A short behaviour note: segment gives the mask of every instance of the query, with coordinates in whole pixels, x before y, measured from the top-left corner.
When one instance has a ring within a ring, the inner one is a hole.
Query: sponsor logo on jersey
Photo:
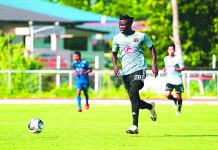
[[[134,42],[138,42],[139,40],[136,36],[134,39]]]
[[[127,55],[132,55],[134,50],[135,49],[131,46],[127,46],[129,47],[125,47],[124,50]]]

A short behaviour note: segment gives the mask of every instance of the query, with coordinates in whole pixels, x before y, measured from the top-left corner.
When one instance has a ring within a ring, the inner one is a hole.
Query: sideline
[[[0,99],[0,104],[77,104],[77,102],[75,99],[65,98],[41,98],[43,99],[37,98],[12,98],[8,99]],[[90,104],[95,104],[108,105],[112,104],[123,105],[130,105],[130,101],[127,99],[91,99],[89,100]],[[205,100],[196,99],[192,100],[185,100],[184,99],[183,104],[187,105],[198,104],[203,104],[218,105],[218,100]],[[153,101],[157,104],[172,104],[172,101],[159,99],[148,99],[144,101],[150,102]],[[86,101],[84,100],[81,102],[83,103]]]

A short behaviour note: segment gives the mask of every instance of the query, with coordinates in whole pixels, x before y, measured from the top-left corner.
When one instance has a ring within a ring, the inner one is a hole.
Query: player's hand
[[[156,65],[152,65],[152,72],[155,77],[155,79],[158,74],[158,69]]]
[[[114,75],[117,76],[119,75],[119,68],[116,66],[114,66]]]
[[[167,73],[165,72],[167,71],[165,67],[162,69],[163,73]]]
[[[77,76],[79,75],[77,71],[74,71],[74,75]]]

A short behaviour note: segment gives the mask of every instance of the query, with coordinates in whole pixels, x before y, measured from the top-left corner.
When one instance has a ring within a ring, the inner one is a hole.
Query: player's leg
[[[176,93],[176,96],[178,100],[178,108],[177,115],[181,115],[182,99],[181,94],[181,93]]]
[[[172,92],[174,88],[175,87],[171,84],[167,83],[166,85],[165,92],[166,90],[166,95],[168,99],[168,100],[172,100],[174,103],[174,108],[176,108],[177,104],[177,99],[173,97]]]
[[[90,109],[89,108],[89,98],[88,91],[89,83],[88,82],[84,82],[83,85],[83,90],[86,102],[85,105],[86,110]]]
[[[140,99],[139,95],[139,91],[143,86],[143,82],[140,80],[136,80],[132,82],[129,90],[129,94],[128,92],[132,106],[132,113],[133,121],[133,125],[138,126],[138,122],[139,110],[139,103]]]
[[[78,107],[78,112],[82,112],[81,99],[81,90],[79,89],[76,90],[77,98],[76,96]]]
[[[139,109],[146,109],[151,110],[152,109],[152,105],[151,104],[146,102],[147,101],[141,100],[139,102]]]
[[[176,89],[176,95],[178,102],[178,108],[177,115],[181,115],[182,102],[183,102],[182,98],[182,94],[184,91],[183,85],[178,85],[174,88]]]
[[[138,121],[134,121],[135,119],[135,113],[133,113],[133,105],[131,100],[131,106],[132,114],[133,122],[132,126],[127,130],[126,131],[127,133],[132,134],[138,134],[138,129],[138,123],[133,123],[136,122]],[[127,76],[123,76],[123,79],[126,90],[129,96],[130,86],[131,88],[130,84],[130,80],[131,82],[130,77],[129,75],[125,75]],[[135,124],[136,124],[137,124],[136,126]]]
[[[139,104],[139,109],[148,109],[150,112],[151,119],[154,121],[156,121],[157,117],[157,115],[155,109],[155,104],[154,102],[148,103],[140,99],[139,90],[141,90],[143,88],[144,84],[144,80],[146,76],[146,70],[142,70],[135,72],[134,79],[131,84],[131,87],[138,90],[137,91],[135,94]]]
[[[82,91],[84,91],[84,94],[86,102],[85,107],[87,111],[89,108],[89,100],[88,89]]]
[[[139,102],[139,109],[147,109],[151,110],[152,109],[152,105],[148,103],[143,100],[140,99],[139,90],[141,90],[143,88],[144,84],[145,83],[141,80],[135,80],[133,85],[132,83],[131,86],[131,87],[138,90],[139,91],[135,92],[135,95],[137,99]]]
[[[74,83],[76,90],[76,96],[77,94],[76,98],[78,107],[78,112],[82,112],[81,99],[81,93],[82,85],[81,81],[77,79],[76,81],[75,79],[75,85]]]
[[[134,114],[135,111],[135,115],[133,115],[133,126],[134,125],[138,126],[138,119],[139,113],[139,109],[149,109],[150,111],[150,115],[152,120],[155,121],[156,121],[157,117],[157,115],[155,111],[155,104],[153,102],[150,104],[140,99],[139,93],[139,89],[140,91],[144,85],[143,81],[141,80],[136,80],[132,82],[131,85],[129,92],[130,99],[132,104],[132,114]]]

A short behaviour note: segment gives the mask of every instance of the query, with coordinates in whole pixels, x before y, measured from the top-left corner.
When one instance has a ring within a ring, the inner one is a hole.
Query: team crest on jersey
[[[136,36],[134,39],[134,42],[138,42],[139,40]]]

